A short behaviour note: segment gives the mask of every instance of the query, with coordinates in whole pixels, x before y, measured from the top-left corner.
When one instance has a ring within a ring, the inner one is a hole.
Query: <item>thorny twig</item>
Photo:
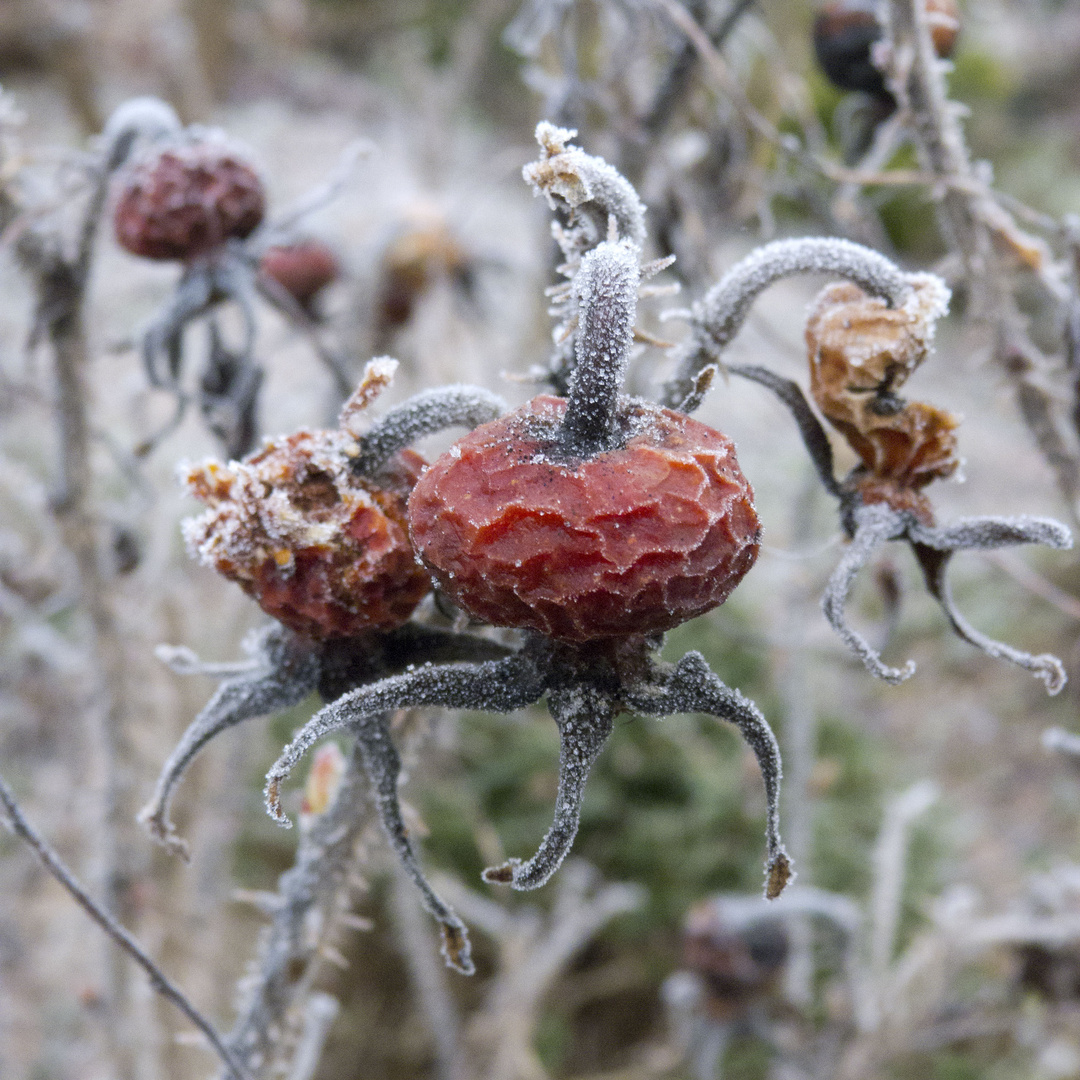
[[[240,1015],[226,1041],[231,1050],[257,1078],[277,1075],[275,1069],[291,1041],[283,1033],[296,1029],[297,1011],[312,983],[319,954],[347,901],[356,846],[362,834],[374,821],[361,755],[355,747],[350,753],[334,801],[302,836],[294,866],[281,877],[273,918],[260,943],[259,954],[251,976],[241,985],[242,1001]]]
[[[209,1020],[204,1017],[177,986],[165,975],[133,936],[104,908],[95,902],[48,843],[26,820],[13,794],[4,780],[0,777],[0,796],[10,829],[31,847],[47,870],[114,942],[130,956],[147,973],[155,990],[175,1005],[201,1032],[225,1065],[228,1075],[237,1080],[251,1080],[250,1074],[237,1061]]]

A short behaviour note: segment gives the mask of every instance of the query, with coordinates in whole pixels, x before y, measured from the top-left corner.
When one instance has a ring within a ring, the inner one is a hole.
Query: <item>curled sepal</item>
[[[280,787],[295,766],[313,744],[331,732],[356,725],[367,717],[398,709],[431,706],[509,712],[533,703],[545,693],[543,675],[530,655],[516,654],[506,659],[479,663],[429,664],[355,689],[320,710],[296,734],[267,775],[265,794],[267,810],[271,817],[285,828],[292,824],[280,808]]]
[[[189,854],[186,842],[178,836],[169,815],[170,804],[177,786],[193,760],[202,748],[219,733],[252,718],[278,712],[296,704],[315,688],[319,674],[318,656],[311,642],[278,625],[270,625],[256,637],[249,648],[257,665],[252,670],[225,679],[204,708],[191,724],[162,768],[153,796],[137,818],[159,842],[184,858]]]
[[[614,219],[619,239],[629,240],[639,250],[645,239],[645,208],[633,187],[615,168],[603,160],[569,144],[577,132],[557,127],[547,122],[540,122],[536,130],[536,137],[541,149],[540,159],[523,167],[523,176],[537,194],[543,194],[553,209],[566,208],[575,218],[575,225],[556,234],[568,260],[581,254],[608,236],[609,220]]]
[[[676,665],[655,664],[649,680],[626,697],[626,707],[644,715],[664,716],[675,713],[702,713],[733,723],[756,756],[762,776],[767,800],[767,850],[765,895],[767,899],[776,899],[795,875],[790,859],[782,843],[779,825],[779,796],[782,771],[779,747],[770,726],[756,706],[737,691],[726,686],[710,668],[699,652],[687,653]]]
[[[955,606],[946,573],[949,560],[956,551],[970,549],[988,550],[1028,543],[1035,543],[1061,550],[1072,546],[1072,539],[1068,529],[1056,521],[1031,517],[1009,518],[968,518],[948,527],[932,528],[921,525],[913,526],[909,532],[913,550],[922,570],[929,590],[941,606],[958,636],[992,657],[1006,660],[1030,671],[1044,682],[1048,694],[1056,695],[1068,681],[1062,662],[1052,654],[1033,655],[988,637],[970,625]]]
[[[908,516],[883,503],[858,506],[853,515],[855,527],[852,539],[828,581],[822,600],[822,608],[829,623],[840,635],[851,650],[874,676],[892,684],[900,683],[910,677],[916,669],[915,662],[910,660],[901,668],[894,668],[884,664],[878,652],[847,623],[845,611],[846,603],[857,574],[866,565],[876,549],[883,543],[904,537],[908,527]]]
[[[348,728],[355,736],[372,789],[378,815],[390,843],[406,872],[420,893],[423,905],[440,925],[442,941],[441,951],[448,965],[467,976],[476,971],[471,958],[471,948],[466,927],[450,906],[435,891],[427,879],[411,844],[401,808],[398,790],[402,763],[388,731],[389,714],[384,713],[365,717]]]
[[[549,696],[548,705],[559,729],[561,746],[559,780],[553,822],[535,855],[526,862],[514,858],[499,866],[486,869],[483,873],[484,881],[510,884],[514,889],[527,890],[542,887],[559,868],[569,851],[578,830],[583,794],[592,766],[610,734],[617,709],[608,696],[593,687],[581,686],[568,693],[552,692]]]
[[[351,465],[357,475],[374,478],[393,456],[421,438],[455,426],[472,429],[497,418],[508,411],[508,405],[500,396],[481,388],[464,385],[452,385],[418,393],[389,412],[358,440],[358,452]]]
[[[309,747],[329,732],[346,728],[357,736],[383,826],[406,871],[420,890],[425,906],[441,924],[443,937],[443,953],[450,965],[468,974],[472,969],[465,927],[426,880],[410,844],[396,789],[401,765],[386,728],[384,716],[400,708],[435,706],[509,712],[539,700],[544,690],[544,676],[531,656],[517,654],[502,660],[479,663],[429,665],[358,688],[323,708],[299,731],[268,774],[265,795],[269,815],[286,827],[291,824],[280,808],[280,786]]]
[[[692,336],[690,343],[679,351],[676,374],[664,387],[661,403],[672,407],[690,394],[699,371],[710,362],[716,361],[741,328],[754,301],[769,286],[786,277],[810,273],[824,273],[838,275],[857,284],[869,294],[886,300],[890,306],[901,306],[912,297],[912,279],[884,256],[870,248],[841,239],[816,237],[776,241],[762,246],[731,268],[691,311]],[[948,291],[941,282],[939,292],[942,304],[948,303]]]

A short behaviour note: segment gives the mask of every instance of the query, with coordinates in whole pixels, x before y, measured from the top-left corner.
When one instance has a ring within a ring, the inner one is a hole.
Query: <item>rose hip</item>
[[[265,210],[265,195],[260,177],[232,144],[212,138],[194,138],[155,151],[126,168],[119,182],[113,214],[117,242],[132,254],[149,259],[186,261],[219,248],[230,238],[244,239],[261,223]]]

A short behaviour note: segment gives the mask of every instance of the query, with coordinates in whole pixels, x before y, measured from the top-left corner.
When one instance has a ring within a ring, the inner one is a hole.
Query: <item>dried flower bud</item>
[[[151,152],[132,163],[119,177],[113,214],[116,239],[123,248],[140,257],[163,260],[188,260],[216,249],[232,238],[244,239],[262,222],[266,206],[262,181],[240,150],[223,139],[204,136],[191,138]]]
[[[417,300],[441,279],[452,281],[467,291],[471,288],[473,271],[470,257],[443,219],[432,211],[421,208],[415,212],[413,221],[400,231],[387,247],[382,259],[382,276],[377,312],[380,328],[386,330],[401,326],[409,320]]]
[[[906,304],[892,308],[850,283],[831,284],[821,292],[811,308],[806,329],[813,397],[823,414],[839,430],[862,460],[868,475],[859,481],[865,502],[879,501],[924,515],[929,512],[918,492],[933,480],[953,474],[959,464],[954,431],[960,420],[954,415],[922,403],[906,403],[895,392],[926,357],[933,334],[934,323],[946,308],[947,296],[939,279],[925,275],[912,277],[912,297]]]
[[[304,240],[290,245],[270,247],[261,258],[259,265],[260,274],[279,284],[303,309],[308,310],[319,293],[338,278],[341,270],[338,261],[328,246],[317,240]]]
[[[345,431],[302,431],[269,443],[242,462],[208,462],[188,469],[184,478],[189,490],[211,508],[183,525],[190,554],[242,586],[271,615],[299,633],[318,639],[353,635],[372,628],[392,628],[404,623],[429,588],[429,578],[414,560],[405,520],[406,498],[424,462],[412,451],[401,451],[380,478],[379,485],[355,476],[350,464],[357,451],[355,439]]]
[[[542,395],[507,417],[485,424],[458,442],[424,474],[410,498],[409,519],[414,545],[450,596],[470,612],[497,625],[533,628],[561,640],[583,641],[654,632],[671,628],[722,603],[756,560],[760,529],[750,485],[738,467],[732,443],[722,434],[683,414],[638,402],[625,446],[581,460],[565,460],[556,436],[567,406],[562,399]]]

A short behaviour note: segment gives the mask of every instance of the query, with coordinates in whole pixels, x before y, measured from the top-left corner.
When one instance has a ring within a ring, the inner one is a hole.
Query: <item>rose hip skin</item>
[[[237,463],[210,462],[191,469],[186,478],[190,491],[211,506],[204,514],[185,523],[185,536],[192,554],[238,584],[269,614],[299,634],[316,639],[351,636],[376,628],[388,629],[404,624],[429,588],[428,578],[414,560],[405,519],[405,496],[418,474],[423,460],[409,450],[398,454],[392,479],[377,486],[352,475],[348,453],[356,444],[345,432],[300,431]]]
[[[558,640],[579,642],[664,631],[707,611],[723,602],[756,560],[760,531],[750,486],[737,465],[732,443],[724,435],[680,413],[640,403],[630,421],[635,430],[624,447],[583,460],[565,460],[554,438],[567,404],[560,398],[540,396],[509,416],[475,429],[426,471],[409,499],[409,523],[414,546],[450,597],[474,615],[498,625],[535,629]]]
[[[134,164],[122,175],[112,215],[118,244],[136,256],[159,260],[190,260],[222,246],[229,238],[244,239],[261,223],[265,212],[265,197],[261,180],[252,167],[227,145],[213,141],[195,141],[170,147]]]

